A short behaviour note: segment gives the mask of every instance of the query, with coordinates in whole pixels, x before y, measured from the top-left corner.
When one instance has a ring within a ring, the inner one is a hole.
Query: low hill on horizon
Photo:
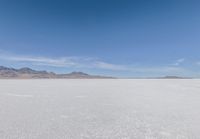
[[[53,72],[41,71],[34,70],[30,68],[26,67],[18,69],[5,67],[4,66],[0,66],[0,79],[41,79],[45,78],[50,79],[96,79],[94,78],[101,79],[112,79],[113,77],[104,76],[96,75],[91,75],[81,72],[74,72],[63,74],[58,74]]]
[[[25,67],[18,69],[2,66],[0,66],[0,79],[116,79],[116,77],[109,76],[93,75],[88,74],[83,72],[73,72],[64,74],[60,74],[52,72],[44,71],[46,70],[40,71],[36,70],[26,67]],[[188,77],[172,76],[165,76],[163,77],[155,77],[147,78],[149,77],[143,78],[132,77],[130,78],[121,78],[124,79],[193,79]]]

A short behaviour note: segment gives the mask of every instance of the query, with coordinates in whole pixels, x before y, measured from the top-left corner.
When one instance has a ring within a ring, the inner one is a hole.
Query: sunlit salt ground
[[[111,80],[113,79],[105,80],[100,80],[0,80],[0,139],[200,139],[200,80]]]

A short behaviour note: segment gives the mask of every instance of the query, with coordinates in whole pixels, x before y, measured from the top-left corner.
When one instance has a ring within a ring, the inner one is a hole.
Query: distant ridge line
[[[60,74],[52,72],[48,72],[44,70],[40,71],[36,70],[26,67],[21,68],[19,69],[11,68],[3,66],[0,66],[0,79],[195,79],[197,78],[187,77],[173,76],[155,77],[128,77],[122,78],[124,77],[118,78],[110,76],[92,75],[82,72],[73,72],[64,74]]]
[[[0,79],[113,79],[114,77],[103,76],[97,75],[90,75],[86,73],[82,72],[73,72],[65,74],[58,74],[53,72],[41,71],[34,70],[30,68],[26,67],[18,69],[5,67],[4,66],[0,66]]]

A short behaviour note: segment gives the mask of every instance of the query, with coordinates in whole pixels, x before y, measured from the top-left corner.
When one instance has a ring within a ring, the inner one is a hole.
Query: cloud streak
[[[96,61],[93,65],[93,67],[104,69],[111,70],[121,71],[125,71],[129,70],[129,68],[123,65],[118,65],[104,62],[100,61]]]
[[[184,61],[185,63],[185,59],[183,58],[179,58],[181,59],[178,59],[175,61],[176,62],[171,65],[173,66],[178,66],[182,64]]]
[[[115,64],[103,61],[96,58],[86,57],[60,57],[56,58],[44,57],[31,56],[17,55],[9,54],[11,55],[6,55],[0,54],[0,60],[5,60],[3,61],[11,62],[22,63],[28,66],[31,64],[31,65],[40,66],[44,66],[62,68],[66,68],[89,69],[106,70],[116,72],[126,72],[131,73],[137,75],[137,74],[146,75],[158,75],[162,74],[164,75],[184,73],[189,72],[185,69],[178,66],[179,65],[185,61],[185,59],[178,59],[175,64],[174,64],[170,66],[161,66],[153,67],[137,66],[125,65]]]
[[[64,67],[85,68],[96,68],[110,70],[127,70],[127,68],[126,67],[121,65],[117,65],[109,63],[102,61],[99,60],[95,58],[81,57],[67,57],[53,58],[45,57],[27,56],[9,55],[10,56],[0,55],[0,59],[2,60],[15,62],[22,63],[30,63],[33,65],[44,66],[59,67],[64,68]]]
[[[56,59],[43,57],[39,57],[23,56],[0,56],[0,59],[9,61],[22,62],[28,62],[33,64],[34,65],[43,65],[57,67],[63,67],[72,66],[76,64],[76,62],[75,64],[71,58],[60,58]]]

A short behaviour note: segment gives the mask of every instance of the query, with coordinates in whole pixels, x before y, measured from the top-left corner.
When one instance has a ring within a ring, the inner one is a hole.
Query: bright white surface
[[[0,80],[0,139],[199,139],[200,135],[200,80],[105,80],[100,80]]]

